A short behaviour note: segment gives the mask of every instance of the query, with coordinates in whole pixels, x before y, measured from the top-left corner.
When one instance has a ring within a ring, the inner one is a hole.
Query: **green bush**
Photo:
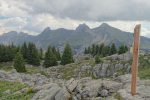
[[[17,72],[26,72],[24,59],[23,58],[22,54],[19,52],[18,52],[15,57],[14,62],[14,68],[15,68]]]
[[[102,61],[99,56],[96,56],[95,59],[95,63],[98,64],[102,62]]]

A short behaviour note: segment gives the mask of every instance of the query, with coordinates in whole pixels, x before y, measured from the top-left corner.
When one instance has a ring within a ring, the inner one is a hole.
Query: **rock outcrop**
[[[19,73],[14,70],[8,72],[0,70],[0,80],[9,81],[15,81],[20,82],[24,84],[28,84],[32,89],[35,93],[33,97],[32,96],[32,100],[103,100],[103,98],[106,98],[106,100],[118,100],[114,98],[114,94],[118,95],[124,100],[150,100],[150,80],[142,80],[138,79],[137,89],[137,93],[138,94],[133,97],[130,92],[131,88],[130,86],[131,84],[131,75],[129,74],[123,75],[109,79],[103,78],[108,75],[108,76],[114,74],[117,68],[118,69],[126,68],[125,66],[129,67],[128,65],[124,64],[125,65],[119,64],[115,64],[115,65],[114,69],[110,69],[110,70],[109,74],[107,74],[109,65],[111,64],[102,63],[104,64],[98,64],[93,67],[89,65],[85,65],[79,70],[82,72],[87,71],[85,72],[91,73],[91,72],[96,74],[94,75],[98,77],[96,78],[103,77],[102,79],[92,79],[92,77],[85,77],[80,79],[76,79],[72,78],[70,80],[66,81],[67,80],[61,81],[62,80],[56,78],[54,79],[48,78],[45,76],[38,73],[39,74],[31,74]],[[20,90],[15,93],[24,93],[29,89],[25,88],[24,88]],[[11,94],[9,89],[3,92],[3,93],[7,94]]]

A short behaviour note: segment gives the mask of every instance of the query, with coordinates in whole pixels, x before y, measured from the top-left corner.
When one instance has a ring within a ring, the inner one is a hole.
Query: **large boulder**
[[[67,100],[71,99],[71,95],[67,90],[65,87],[62,89],[56,94],[55,99],[56,100]]]
[[[0,80],[5,80],[10,79],[10,76],[4,71],[0,70]]]
[[[33,96],[32,100],[55,100],[55,98],[56,94],[62,89],[56,84],[52,83],[51,84],[43,86],[44,87]]]
[[[67,80],[66,87],[69,92],[71,92],[77,87],[78,83],[78,81],[72,78],[72,80],[71,78],[68,82]]]
[[[124,73],[129,73],[131,69],[131,68],[130,64],[126,63],[128,64],[118,63],[114,63],[114,64],[111,62],[103,62],[105,63],[95,65],[93,68],[92,72],[95,78],[99,78],[106,77],[114,76],[116,74],[120,74],[117,72],[121,71],[124,71]]]
[[[128,61],[131,60],[132,56],[133,55],[129,52],[122,54],[119,55],[117,54],[112,55],[107,57],[107,59],[116,60]]]
[[[17,81],[22,83],[27,84],[30,86],[37,86],[46,84],[50,82],[50,79],[49,79],[43,75],[42,75],[39,73],[35,74],[31,74],[19,73],[14,69],[13,70],[9,72],[3,71],[0,70],[0,78],[1,80],[10,81]]]
[[[81,79],[78,85],[79,87],[80,85],[80,89],[78,86],[77,88],[79,92],[77,93],[79,93],[83,96],[82,97],[86,98],[89,97],[94,97],[98,96],[100,92],[104,89],[108,91],[108,94],[111,94],[117,91],[122,88],[122,83],[114,82],[116,81],[104,80],[99,79],[97,80],[89,80],[91,79],[87,80],[89,81],[83,82]]]
[[[107,97],[109,92],[107,91],[109,90],[103,89],[104,90],[100,91],[100,95],[103,97]]]
[[[135,96],[132,96],[131,93],[131,85],[129,81],[129,83],[124,80],[121,81],[125,84],[124,85],[123,89],[120,89],[118,92],[121,97],[125,100],[150,100],[150,91],[149,93],[150,89],[150,81],[148,80],[145,81],[144,79],[144,81],[142,80],[143,81],[139,80],[137,81],[138,85],[137,83],[137,92]]]
[[[118,95],[124,100],[145,100],[143,98],[137,95],[133,96],[132,97],[131,93],[128,92],[124,89],[122,89],[118,91]]]
[[[120,82],[126,84],[127,83],[131,83],[131,74],[127,74],[119,76],[114,79],[115,81]],[[139,82],[139,77],[138,80]]]

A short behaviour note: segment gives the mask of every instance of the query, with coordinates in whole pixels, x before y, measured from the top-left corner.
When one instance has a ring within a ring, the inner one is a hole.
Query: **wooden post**
[[[139,51],[140,37],[140,33],[141,25],[139,24],[140,25],[136,25],[134,30],[134,34],[133,49],[133,59],[131,71],[132,71],[131,87],[131,92],[132,96],[136,95],[136,88],[137,82],[138,68],[138,61]]]

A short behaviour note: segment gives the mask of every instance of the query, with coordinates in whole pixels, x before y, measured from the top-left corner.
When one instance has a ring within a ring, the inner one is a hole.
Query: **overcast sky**
[[[88,25],[92,28],[93,27],[99,26],[101,23],[106,22],[111,25],[118,28],[123,30],[132,32],[135,25],[135,24],[140,23],[142,24],[142,35],[149,37],[150,37],[150,5],[150,0],[0,0],[0,34],[13,30],[18,31],[22,31],[27,32],[31,34],[36,34],[40,33],[43,29],[49,26],[52,29],[60,28],[61,27],[71,29],[73,29],[82,23],[86,23]]]

